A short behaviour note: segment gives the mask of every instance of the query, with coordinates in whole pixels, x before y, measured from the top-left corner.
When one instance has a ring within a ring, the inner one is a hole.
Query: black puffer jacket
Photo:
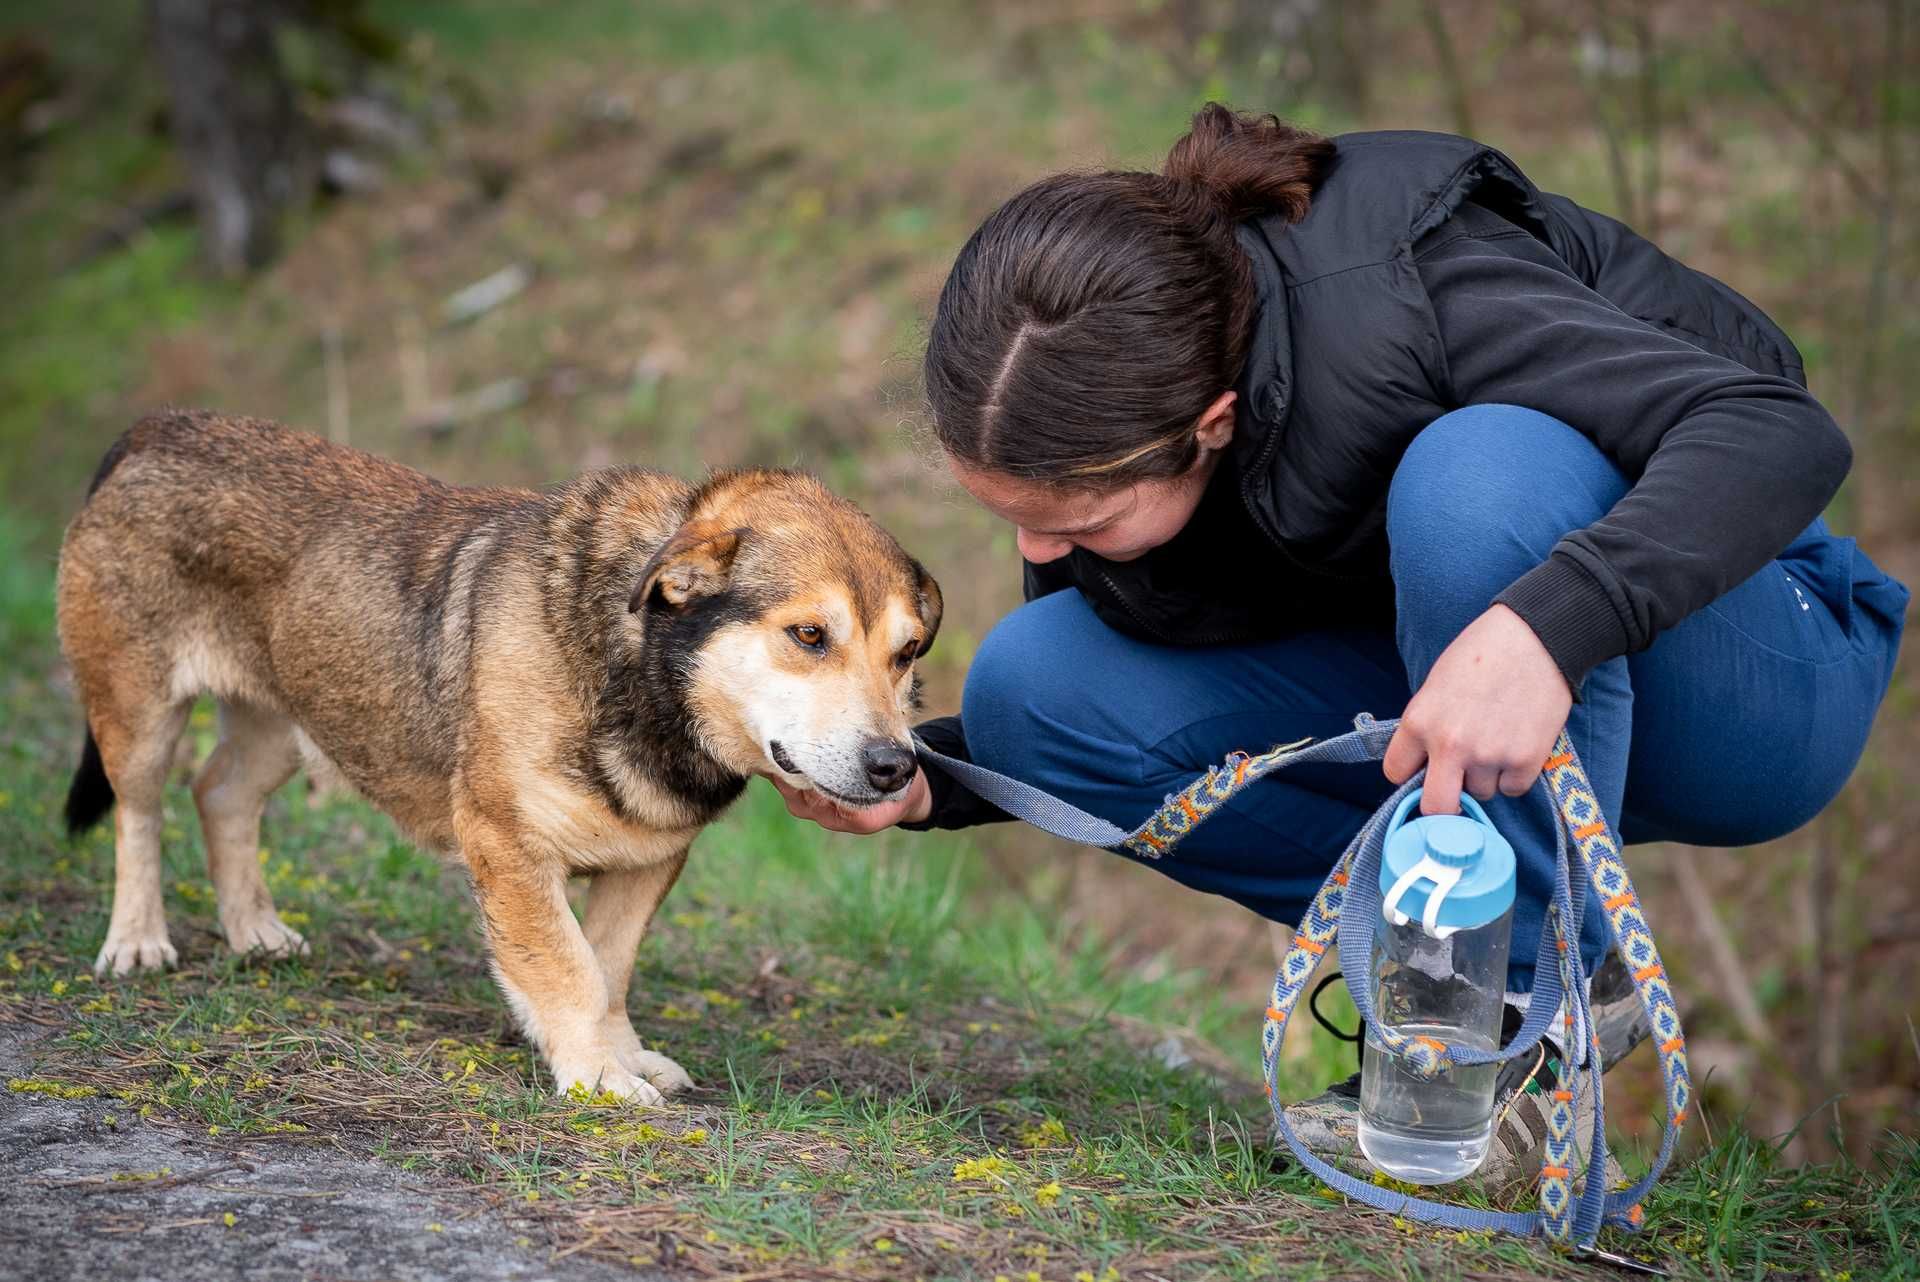
[[[1635,484],[1603,519],[1564,538],[1548,559],[1498,597],[1529,622],[1576,689],[1594,664],[1634,651],[1763,567],[1828,504],[1852,461],[1846,438],[1806,388],[1798,351],[1758,308],[1720,282],[1680,264],[1617,222],[1536,188],[1505,155],[1462,137],[1418,132],[1346,134],[1304,220],[1262,219],[1240,229],[1261,296],[1230,454],[1189,532],[1133,563],[1111,563],[1081,551],[1025,573],[1028,598],[1075,585],[1114,628],[1171,645],[1251,640],[1340,618],[1387,617],[1392,603],[1383,515],[1392,472],[1415,435],[1444,412],[1470,404],[1504,402],[1541,410],[1588,434]],[[1267,552],[1257,570],[1239,557],[1223,579],[1202,565],[1201,549],[1243,532]],[[936,812],[928,826],[958,826],[994,816],[934,774]],[[921,728],[935,748],[964,754],[964,731],[952,717]]]

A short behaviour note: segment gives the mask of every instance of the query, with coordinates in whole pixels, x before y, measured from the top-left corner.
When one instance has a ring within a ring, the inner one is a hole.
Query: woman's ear
[[[1237,393],[1230,388],[1218,396],[1201,415],[1195,426],[1195,436],[1198,443],[1205,450],[1222,450],[1231,442],[1236,424],[1235,411]]]

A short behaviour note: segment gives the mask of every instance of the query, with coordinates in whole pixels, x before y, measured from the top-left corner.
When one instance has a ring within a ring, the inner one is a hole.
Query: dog
[[[916,666],[938,633],[943,605],[938,583],[867,515],[800,472],[723,471],[697,486],[660,472],[618,466],[544,490],[452,487],[398,464],[261,420],[177,411],[140,420],[108,450],[63,541],[57,582],[58,630],[86,716],[87,736],[65,811],[70,830],[84,831],[116,804],[113,911],[95,971],[115,975],[174,963],[161,901],[161,793],[192,701],[206,693],[219,702],[220,741],[192,782],[225,941],[235,953],[293,954],[308,946],[277,914],[255,855],[264,800],[304,763],[321,780],[343,779],[423,845],[465,866],[500,989],[563,1092],[578,1086],[652,1104],[690,1081],[676,1062],[643,1046],[626,1013],[636,949],[700,831],[760,773],[857,808],[898,794],[917,771],[907,717],[918,705]],[[583,924],[569,910],[567,879],[591,878]]]

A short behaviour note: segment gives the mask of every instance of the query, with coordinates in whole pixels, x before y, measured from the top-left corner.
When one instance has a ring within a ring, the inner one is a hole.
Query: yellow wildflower
[[[1045,1119],[1039,1123],[1023,1127],[1019,1136],[1021,1146],[1030,1149],[1065,1147],[1071,1140],[1063,1124],[1056,1119]]]
[[[235,1226],[237,1222],[237,1216],[230,1211],[223,1214],[222,1221],[226,1227],[231,1228]]]
[[[1063,1194],[1062,1186],[1056,1181],[1052,1181],[1035,1189],[1035,1201],[1042,1207],[1051,1207],[1060,1199]]]
[[[953,1170],[954,1182],[963,1182],[974,1180],[1004,1179],[1018,1169],[1006,1158],[996,1155],[991,1155],[983,1158],[967,1159],[956,1164]]]
[[[16,1077],[8,1080],[7,1085],[11,1092],[41,1094],[55,1098],[73,1100],[93,1097],[98,1093],[96,1087],[57,1082],[49,1079]]]

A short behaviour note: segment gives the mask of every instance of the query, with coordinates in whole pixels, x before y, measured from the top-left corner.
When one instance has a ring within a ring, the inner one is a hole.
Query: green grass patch
[[[0,719],[0,1018],[51,1021],[63,1032],[15,1095],[114,1100],[116,1125],[188,1128],[211,1141],[340,1144],[501,1191],[566,1249],[708,1276],[997,1278],[1613,1276],[1522,1242],[1425,1230],[1351,1206],[1274,1160],[1255,1074],[1259,999],[1170,968],[1121,965],[1118,932],[1071,930],[997,883],[965,840],[933,835],[853,841],[792,822],[762,786],[703,838],[639,959],[629,1008],[643,1037],[687,1066],[701,1089],[667,1110],[555,1097],[490,982],[463,883],[361,803],[286,790],[271,804],[260,854],[281,910],[316,945],[310,958],[255,964],[224,953],[188,793],[168,793],[165,838],[167,913],[184,964],[167,976],[97,983],[87,970],[104,933],[113,865],[105,830],[68,844],[55,825],[80,726],[55,673],[50,575],[56,534],[164,337],[240,334],[257,381],[221,395],[295,409],[317,384],[305,273],[230,289],[199,277],[190,230],[166,225],[75,265],[76,245],[117,203],[175,182],[165,144],[145,123],[156,100],[131,7],[111,18],[38,2],[20,12],[84,76],[126,81],[34,156],[0,261],[23,306],[0,316]],[[356,318],[355,442],[422,454],[381,402],[392,306],[421,307],[505,261],[535,261],[541,288],[595,281],[435,340],[436,375],[456,387],[511,372],[554,331],[577,344],[568,359],[615,371],[602,398],[527,409],[454,441],[443,460],[489,476],[570,472],[581,438],[691,472],[717,431],[731,454],[813,465],[854,495],[900,443],[863,383],[835,390],[843,339],[856,300],[876,305],[874,353],[912,343],[915,295],[1021,170],[1153,158],[1201,96],[1220,95],[1335,128],[1309,105],[1271,102],[1258,84],[1183,84],[1152,53],[1066,22],[1021,51],[1017,75],[990,40],[957,38],[972,11],[774,4],[378,0],[376,18],[425,37],[423,59],[471,84],[517,173],[497,220],[434,224],[439,258],[402,242],[398,202],[350,239],[339,275],[373,295]],[[1716,1122],[1715,1137],[1649,1200],[1650,1233],[1608,1245],[1668,1262],[1682,1277],[1913,1277],[1920,1257],[1920,1156],[1906,1139],[1857,1164],[1788,1168],[1774,1147]],[[569,161],[576,101],[604,82],[631,96],[649,133]],[[966,573],[1014,558],[1006,532],[961,512],[942,541]],[[1304,1095],[1348,1065],[1350,1049],[1322,1040],[1282,1085]],[[628,374],[660,332],[678,339],[684,370]],[[1168,1068],[1152,1048],[1172,1034],[1197,1051],[1213,1072]],[[958,619],[935,658],[952,665],[971,649]],[[433,163],[395,183],[430,204]],[[868,499],[896,499],[900,474],[880,469]],[[1756,204],[1744,215],[1761,240],[1781,211]],[[204,755],[214,726],[203,707],[188,731]],[[687,278],[654,294],[650,276],[679,265]],[[1061,158],[1061,124],[1091,153]],[[580,215],[575,198],[591,186],[604,212]]]
[[[983,882],[982,865],[956,839],[839,840],[790,821],[771,792],[759,787],[705,836],[641,951],[629,1006],[641,1035],[690,1070],[699,1089],[674,1106],[650,1110],[578,1094],[559,1099],[490,985],[461,877],[411,848],[384,818],[353,799],[306,799],[297,784],[271,802],[260,857],[282,913],[316,944],[311,957],[263,963],[231,957],[222,948],[188,792],[169,791],[164,830],[169,925],[183,964],[169,975],[97,982],[87,968],[105,931],[112,843],[104,828],[69,844],[55,824],[78,733],[42,635],[0,673],[0,708],[11,727],[0,774],[0,1019],[31,1018],[63,1030],[32,1072],[7,1083],[19,1095],[110,1099],[114,1126],[165,1126],[251,1142],[342,1143],[419,1170],[496,1187],[564,1249],[718,1276],[1039,1278],[1588,1275],[1534,1243],[1428,1229],[1352,1207],[1273,1157],[1253,1075],[1168,1068],[1147,1047],[1212,1007],[1191,975],[1147,981],[1117,968],[1109,941],[1059,931],[1029,904]],[[1911,1143],[1893,1146],[1877,1166],[1781,1169],[1774,1150],[1735,1130],[1671,1179],[1651,1203],[1652,1232],[1609,1245],[1673,1262],[1686,1275],[1908,1276],[1916,1242],[1920,1159]],[[203,707],[188,730],[204,753],[214,730]]]

